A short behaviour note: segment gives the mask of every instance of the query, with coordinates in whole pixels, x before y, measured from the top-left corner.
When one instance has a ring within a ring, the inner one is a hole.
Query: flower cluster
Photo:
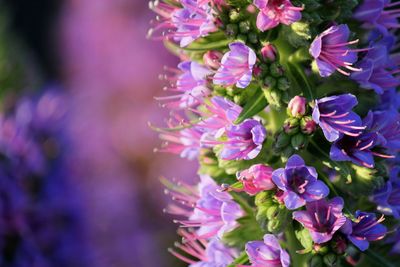
[[[173,94],[157,98],[172,112],[165,128],[154,127],[164,142],[159,151],[175,153],[184,158],[199,160],[200,181],[194,185],[166,182],[167,192],[176,201],[165,210],[175,216],[184,240],[172,254],[193,266],[306,266],[354,266],[387,265],[386,256],[399,264],[400,187],[398,154],[400,150],[399,77],[399,39],[397,34],[400,3],[391,0],[335,1],[246,0],[210,1],[164,0],[150,6],[163,18],[155,29],[164,31],[161,37],[182,61],[167,79],[169,83],[167,90]]]

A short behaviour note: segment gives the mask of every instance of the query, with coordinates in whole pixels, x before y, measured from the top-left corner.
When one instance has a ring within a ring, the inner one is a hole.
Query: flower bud
[[[300,122],[300,126],[301,130],[304,134],[310,135],[314,133],[316,130],[317,125],[316,124],[314,120],[310,117],[303,117]]]
[[[276,137],[275,147],[280,148],[284,148],[290,144],[291,139],[289,135],[284,132],[282,132]]]
[[[264,80],[264,85],[269,88],[274,88],[276,86],[277,82],[278,81],[274,78],[270,76],[267,76]]]
[[[308,141],[305,136],[301,133],[299,133],[295,135],[291,138],[291,144],[294,149],[297,150],[303,149],[306,145]]]
[[[273,77],[278,78],[282,76],[284,72],[283,68],[281,64],[277,62],[275,62],[271,64],[270,68],[270,72]]]
[[[239,29],[240,33],[244,34],[248,33],[251,28],[251,25],[249,21],[241,21],[239,24]]]
[[[238,26],[235,24],[228,24],[226,27],[225,34],[226,32],[227,37],[233,39],[231,38],[235,38],[238,33]]]
[[[307,101],[304,97],[296,96],[295,97],[291,99],[288,105],[288,115],[294,117],[302,117],[306,112],[306,105]]]
[[[284,132],[290,135],[293,135],[299,132],[299,120],[295,118],[288,118],[290,119],[286,119],[283,126]]]
[[[257,33],[252,32],[248,33],[248,38],[249,42],[253,44],[257,44],[258,42],[258,35],[256,34]]]
[[[264,46],[261,50],[261,54],[264,60],[268,62],[272,62],[276,60],[277,56],[277,51],[274,45],[268,43],[264,45]]]
[[[323,257],[323,261],[328,267],[332,267],[337,266],[338,260],[338,259],[337,255],[333,254],[334,253],[330,253],[328,254]]]
[[[242,172],[237,173],[237,179],[243,183],[243,190],[250,195],[255,195],[262,191],[274,189],[275,185],[272,181],[272,174],[273,170],[271,167],[261,164],[256,164],[246,170],[240,171]]]
[[[290,84],[289,80],[285,77],[282,77],[278,79],[277,88],[282,91],[286,91],[290,88]]]
[[[206,52],[203,57],[204,64],[211,69],[216,70],[220,67],[220,62],[223,56],[223,55],[221,52],[213,50]]]
[[[263,89],[264,94],[267,100],[270,105],[277,109],[281,109],[282,107],[282,92],[278,90],[274,90],[273,88],[269,88],[267,89]]]
[[[315,255],[310,259],[309,264],[309,266],[312,267],[322,267],[324,266],[322,257],[319,255]]]

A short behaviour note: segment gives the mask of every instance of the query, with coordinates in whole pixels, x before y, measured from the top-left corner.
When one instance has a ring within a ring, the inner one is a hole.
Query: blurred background
[[[0,176],[8,183],[0,183],[0,265],[28,267],[62,266],[153,267],[183,266],[166,251],[177,238],[172,218],[161,211],[168,200],[159,181],[160,176],[195,181],[196,164],[172,156],[152,152],[160,143],[157,136],[148,126],[149,121],[160,126],[169,113],[156,103],[154,96],[160,95],[164,84],[157,77],[162,74],[164,65],[176,66],[177,59],[169,55],[160,43],[144,39],[153,16],[145,0],[0,0],[0,95],[2,125],[0,129]]]

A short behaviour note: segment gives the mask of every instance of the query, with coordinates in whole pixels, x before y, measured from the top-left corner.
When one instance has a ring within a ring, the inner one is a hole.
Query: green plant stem
[[[377,266],[386,267],[395,267],[395,265],[394,265],[389,262],[384,258],[380,255],[369,249],[363,252],[366,256],[377,264]]]

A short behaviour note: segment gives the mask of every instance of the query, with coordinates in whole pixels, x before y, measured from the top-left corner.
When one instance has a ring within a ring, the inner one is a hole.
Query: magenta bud
[[[268,43],[261,49],[261,52],[262,56],[265,61],[269,61],[272,62],[276,60],[277,55],[277,51],[275,47],[272,44]]]
[[[221,52],[213,50],[206,52],[203,57],[204,64],[211,69],[216,70],[220,67],[220,62],[223,56],[223,55]]]
[[[261,76],[262,72],[262,69],[258,66],[256,66],[253,68],[253,72],[256,77],[257,77]]]
[[[289,102],[288,106],[288,110],[289,114],[290,115],[294,117],[299,117],[303,116],[306,112],[306,107],[307,101],[304,97],[296,96]]]
[[[266,165],[261,164],[257,164],[252,166],[248,169],[242,171],[237,174],[237,179],[243,183],[243,190],[250,195],[254,195],[262,191],[266,190],[270,190],[276,187],[272,180],[272,173],[274,170],[270,167]]]
[[[317,127],[317,125],[314,120],[310,117],[305,117],[303,118],[302,118],[300,123],[301,129],[301,131],[305,134],[309,134],[309,135],[315,132]]]

